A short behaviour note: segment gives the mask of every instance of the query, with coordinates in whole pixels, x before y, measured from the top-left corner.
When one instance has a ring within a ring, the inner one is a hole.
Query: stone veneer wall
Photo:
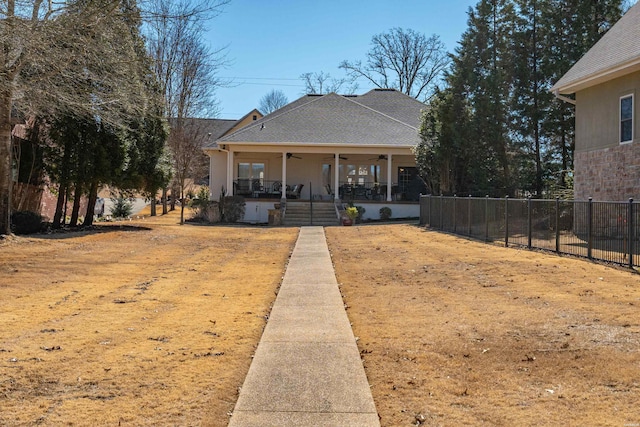
[[[575,171],[574,188],[574,196],[576,200],[587,200],[590,196],[595,201],[627,201],[630,197],[640,202],[640,143],[629,143],[605,149],[575,153],[574,162]]]

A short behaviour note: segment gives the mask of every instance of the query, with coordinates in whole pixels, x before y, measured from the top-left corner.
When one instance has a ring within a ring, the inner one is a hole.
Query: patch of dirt
[[[550,254],[490,245],[428,230],[409,224],[326,228],[326,232],[337,276],[370,383],[382,426],[516,425],[520,426],[559,425],[640,425],[640,295],[640,276],[628,270]]]
[[[0,425],[177,425],[226,426],[276,294],[289,256],[298,234],[298,228],[266,228],[234,226],[179,226],[179,211],[167,215],[130,222],[98,225],[90,230],[0,240]]]

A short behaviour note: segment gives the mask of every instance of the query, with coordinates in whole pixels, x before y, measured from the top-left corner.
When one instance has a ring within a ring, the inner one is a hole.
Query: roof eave
[[[337,147],[342,148],[412,148],[420,141],[416,140],[414,144],[358,144],[354,144],[341,142],[329,143],[292,142],[236,142],[224,142],[220,141],[220,144],[245,146],[246,145],[283,146],[290,147],[294,146],[307,147],[325,147],[333,148]],[[206,147],[213,150],[218,148]]]
[[[567,83],[558,85],[562,82],[562,79],[550,89],[551,92],[561,94],[572,94],[588,88],[632,73],[640,70],[640,56],[631,60],[590,75]]]

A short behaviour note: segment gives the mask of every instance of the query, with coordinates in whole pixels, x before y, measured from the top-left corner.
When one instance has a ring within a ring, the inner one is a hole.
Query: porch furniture
[[[339,190],[339,193],[340,199],[352,199],[353,195],[353,188],[351,184],[342,184]]]
[[[248,196],[252,195],[252,192],[249,179],[238,179],[237,182],[234,182],[234,195],[244,196]]]
[[[304,186],[303,184],[296,184],[293,188],[289,189],[289,185],[288,187],[287,185],[286,198],[295,199],[299,199],[301,194],[301,191]]]
[[[398,195],[401,194],[398,185],[392,185],[391,190],[392,200],[396,201],[397,199],[398,201]],[[400,198],[401,199],[402,199],[401,195]]]
[[[260,196],[264,191],[262,184],[259,179],[254,179],[252,182],[252,196],[255,198],[260,197]]]
[[[268,191],[267,196],[271,198],[280,198],[282,194],[282,183],[279,181],[274,181]]]
[[[356,185],[354,189],[354,197],[357,199],[368,199],[367,194],[367,190],[364,185]]]
[[[333,192],[330,184],[326,184],[325,187],[325,189],[328,195],[330,196],[334,196],[334,194]]]

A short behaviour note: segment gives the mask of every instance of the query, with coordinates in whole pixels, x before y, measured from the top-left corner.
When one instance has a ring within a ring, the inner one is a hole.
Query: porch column
[[[387,201],[390,202],[392,201],[392,154],[390,153],[386,156],[388,157],[387,166]]]
[[[233,177],[234,167],[233,169],[234,161],[234,153],[230,148],[227,154],[227,168],[226,191],[229,196],[233,195]]]
[[[339,162],[340,156],[339,158],[339,153],[335,153],[334,157],[335,157],[334,179],[334,200],[339,200]]]
[[[287,153],[283,151],[282,156],[282,177],[281,182],[282,180],[281,192],[282,190],[281,196],[281,200],[286,203],[286,198],[287,166]]]

